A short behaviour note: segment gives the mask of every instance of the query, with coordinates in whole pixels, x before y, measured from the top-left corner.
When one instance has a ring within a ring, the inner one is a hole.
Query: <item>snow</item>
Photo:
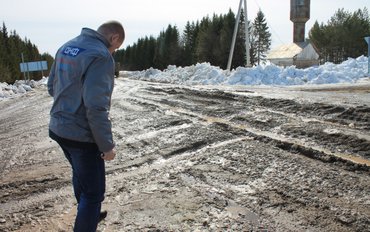
[[[254,85],[277,86],[306,85],[334,84],[341,83],[355,83],[367,76],[368,66],[368,57],[361,56],[356,59],[350,58],[346,61],[340,64],[334,64],[329,62],[319,66],[302,69],[298,69],[294,66],[286,67],[281,67],[271,64],[258,66],[250,68],[239,67],[229,72],[218,67],[212,66],[208,63],[200,63],[186,67],[177,67],[173,65],[168,66],[164,71],[151,68],[143,71],[127,72],[120,72],[126,77],[134,79],[156,82],[170,83],[188,85]],[[5,83],[0,83],[0,99],[7,98],[23,94],[39,86],[46,85],[47,79],[45,77],[39,81],[16,81],[14,85],[10,85]]]
[[[27,92],[32,91],[32,89],[37,87],[46,85],[47,81],[47,77],[43,77],[40,81],[36,81],[32,80],[28,81],[22,80],[18,80],[12,85],[5,83],[0,83],[0,99],[10,98],[13,97],[24,94]]]
[[[148,81],[190,85],[258,85],[279,86],[302,85],[328,84],[345,83],[354,83],[367,76],[368,64],[368,57],[361,56],[356,59],[351,58],[340,64],[334,64],[329,62],[319,66],[302,69],[298,69],[293,66],[284,68],[271,64],[249,68],[239,67],[229,73],[223,70],[218,67],[212,66],[208,63],[203,63],[185,67],[168,66],[166,70],[162,71],[151,68],[143,71],[129,72],[124,72],[125,76],[130,78]]]

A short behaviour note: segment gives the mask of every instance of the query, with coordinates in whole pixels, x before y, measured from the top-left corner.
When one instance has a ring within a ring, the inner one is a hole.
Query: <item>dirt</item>
[[[144,82],[118,78],[113,96],[111,115],[118,154],[115,160],[106,163],[107,175],[107,190],[103,208],[108,211],[108,217],[99,224],[97,231],[370,231],[370,83],[366,82],[356,85],[341,85],[316,87],[256,87],[234,86],[185,86]],[[0,101],[0,204],[0,231],[71,231],[76,211],[76,204],[72,193],[70,168],[60,148],[47,135],[50,106],[52,102],[45,88],[38,88],[28,94]]]

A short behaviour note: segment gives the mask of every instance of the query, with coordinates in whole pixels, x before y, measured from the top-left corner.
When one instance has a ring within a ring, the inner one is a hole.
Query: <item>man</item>
[[[61,147],[72,168],[74,193],[78,203],[77,214],[74,226],[74,231],[96,231],[98,222],[106,216],[106,212],[101,213],[101,204],[104,199],[105,187],[105,161],[113,160],[116,155],[109,116],[111,97],[114,85],[115,64],[112,53],[122,45],[125,35],[124,29],[120,23],[115,21],[111,21],[101,25],[96,31],[88,28],[83,28],[81,34],[63,45],[57,52],[48,80],[48,92],[54,99],[50,114],[49,134]]]

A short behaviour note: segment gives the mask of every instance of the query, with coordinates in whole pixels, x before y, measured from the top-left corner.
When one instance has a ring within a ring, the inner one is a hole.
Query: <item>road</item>
[[[99,231],[370,231],[370,84],[324,86],[320,87],[279,87],[207,86],[183,86],[161,83],[151,83],[121,78],[117,79],[112,101],[111,117],[118,154],[115,160],[106,163],[107,175],[107,191],[103,209],[108,210],[108,218],[99,225]],[[71,231],[76,211],[70,181],[71,175],[69,166],[58,146],[47,136],[48,114],[52,101],[45,88],[39,88],[25,95],[0,101],[0,200],[0,231]]]

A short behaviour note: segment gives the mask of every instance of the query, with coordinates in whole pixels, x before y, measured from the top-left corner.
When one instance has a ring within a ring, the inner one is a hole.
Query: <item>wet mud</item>
[[[184,86],[143,82],[119,78],[116,82],[112,103],[111,116],[118,154],[115,160],[106,163],[107,177],[107,189],[103,209],[108,210],[108,216],[98,227],[98,231],[370,231],[370,116],[369,93],[362,88],[348,87],[354,95],[353,102],[346,99],[344,104],[316,99],[318,89],[295,90],[270,88],[271,94],[259,92],[259,88],[241,87],[236,88]],[[76,211],[76,207],[70,182],[71,175],[69,166],[57,144],[47,137],[48,114],[52,101],[45,89],[41,88],[17,98],[0,101],[0,190],[0,231],[71,231]],[[320,89],[320,93],[335,95],[345,90],[341,88]],[[278,96],[273,91],[280,91]]]

